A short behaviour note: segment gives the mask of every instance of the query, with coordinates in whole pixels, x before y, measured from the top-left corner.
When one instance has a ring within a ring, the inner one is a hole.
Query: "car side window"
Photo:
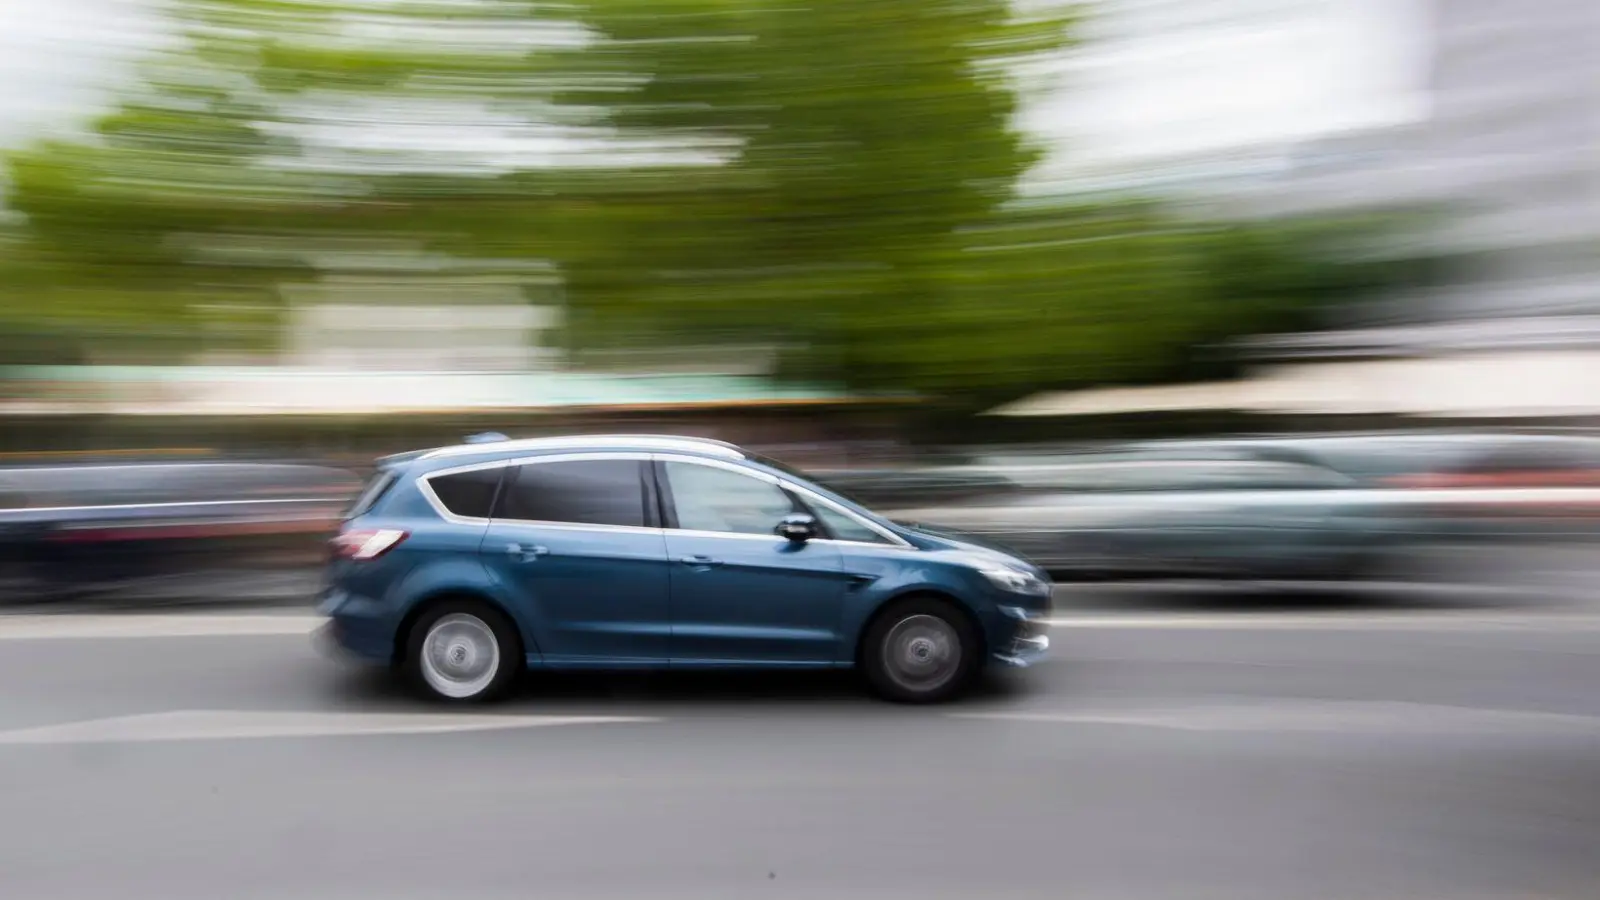
[[[496,514],[497,518],[574,524],[643,527],[646,523],[641,459],[594,459],[590,460],[565,460],[521,465],[506,484]]]
[[[888,544],[888,540],[856,519],[819,502],[814,502],[809,505],[833,539],[865,543]]]
[[[796,511],[797,507],[792,497],[776,483],[719,467],[669,461],[664,464],[667,485],[671,495],[678,529],[726,533],[770,535],[784,516]]]
[[[432,477],[428,483],[441,504],[454,515],[472,518],[489,518],[503,467],[495,467]]]

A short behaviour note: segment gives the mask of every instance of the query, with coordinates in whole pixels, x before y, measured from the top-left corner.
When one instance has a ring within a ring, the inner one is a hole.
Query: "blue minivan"
[[[748,669],[858,668],[876,694],[900,702],[939,702],[959,693],[987,663],[1024,667],[1046,653],[1051,583],[1038,567],[1002,551],[891,522],[777,462],[722,442],[684,437],[611,435],[507,440],[496,435],[464,444],[385,457],[339,529],[319,609],[328,619],[322,637],[358,658],[395,666],[426,695],[449,702],[484,701],[504,694],[524,669]]]

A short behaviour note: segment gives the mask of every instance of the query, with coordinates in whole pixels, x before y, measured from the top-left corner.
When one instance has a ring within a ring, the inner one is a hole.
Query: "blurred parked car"
[[[1008,469],[1014,489],[993,496],[933,507],[895,509],[891,516],[947,529],[1016,550],[1052,572],[1079,577],[1211,576],[1216,577],[1344,577],[1361,570],[1384,549],[1397,524],[1388,510],[1349,476],[1322,465],[1242,453],[1196,451],[1189,454],[1109,453]]]
[[[993,471],[980,465],[954,465],[934,467],[911,467],[888,469],[821,470],[812,475],[817,482],[852,497],[857,502],[872,506],[896,507],[908,504],[922,506],[961,502],[1015,492],[1019,486],[1002,471]]]
[[[331,534],[359,481],[351,472],[315,465],[230,462],[185,462],[35,466],[0,469],[0,593],[10,601],[66,599],[95,595],[154,579],[190,576],[200,573],[316,567],[326,555],[325,538]]]
[[[1338,579],[1368,575],[1414,546],[1433,542],[1600,532],[1600,441],[1588,436],[1420,432],[1157,441],[1052,456],[991,454],[962,467],[975,482],[980,476],[1004,480],[1004,488],[936,502],[888,504],[897,518],[929,523],[1013,549],[1059,575],[1108,578],[1157,576]]]

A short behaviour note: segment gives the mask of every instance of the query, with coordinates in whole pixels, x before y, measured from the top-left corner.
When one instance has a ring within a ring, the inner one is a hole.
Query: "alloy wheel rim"
[[[470,614],[456,613],[442,617],[431,625],[422,643],[420,664],[423,677],[429,687],[444,696],[454,699],[466,699],[481,693],[492,683],[500,668],[500,648],[492,628],[482,620]]]
[[[956,674],[961,664],[962,652],[959,635],[949,622],[935,615],[919,614],[901,619],[888,633],[883,644],[887,675],[896,685],[907,690],[920,693],[936,690],[948,683]]]

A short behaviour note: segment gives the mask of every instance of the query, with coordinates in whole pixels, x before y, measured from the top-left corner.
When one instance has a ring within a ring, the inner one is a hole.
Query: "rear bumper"
[[[394,638],[397,626],[390,613],[368,599],[334,591],[323,598],[317,610],[320,614],[328,616],[328,620],[314,632],[314,641],[319,647],[342,656],[367,662],[387,664],[393,661],[395,654]]]
[[[371,664],[390,664],[394,657],[394,645],[391,639],[373,629],[339,619],[331,619],[313,631],[313,642],[324,653]]]

